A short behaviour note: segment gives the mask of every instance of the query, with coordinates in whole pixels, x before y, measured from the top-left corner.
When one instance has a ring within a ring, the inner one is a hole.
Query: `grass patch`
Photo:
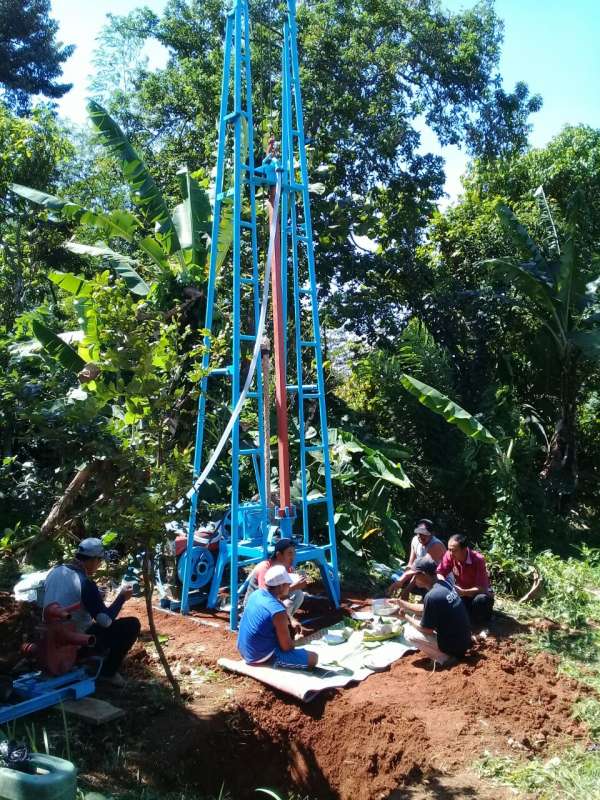
[[[591,739],[600,741],[600,606],[595,588],[600,584],[600,569],[597,551],[587,551],[581,563],[569,558],[561,567],[555,557],[546,557],[544,562],[545,580],[550,584],[537,608],[524,606],[503,598],[499,604],[501,609],[523,623],[533,622],[542,613],[560,623],[560,627],[546,629],[533,627],[521,637],[530,652],[548,652],[558,657],[558,672],[592,688],[598,694],[578,701],[573,708],[573,716],[588,726]],[[600,796],[600,745],[592,744],[587,749],[579,746],[567,748],[553,757],[524,759],[487,754],[477,765],[481,776],[512,788],[518,796],[533,794],[537,800],[589,800]]]
[[[479,770],[482,776],[508,786],[521,793],[535,793],[536,800],[589,800],[597,797],[600,785],[600,752],[573,748],[546,760],[534,759],[524,762],[508,757],[497,757],[487,756],[479,763]]]

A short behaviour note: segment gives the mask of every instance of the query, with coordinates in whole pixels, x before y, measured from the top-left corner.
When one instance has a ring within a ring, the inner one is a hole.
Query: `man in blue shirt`
[[[292,578],[284,565],[276,565],[268,569],[265,575],[265,588],[259,588],[250,595],[242,616],[238,636],[237,646],[241,655],[246,662],[253,665],[264,664],[287,668],[306,669],[314,667],[317,663],[317,654],[302,648],[296,648],[290,635],[288,613],[282,601],[288,596]]]
[[[44,598],[44,609],[55,603],[65,608],[80,603],[80,608],[70,614],[77,630],[94,636],[98,648],[105,656],[100,676],[108,683],[118,687],[125,686],[125,681],[117,670],[125,656],[137,639],[140,632],[140,621],[134,617],[116,618],[122,607],[132,595],[132,587],[123,587],[111,605],[106,607],[101,593],[91,576],[97,571],[106,555],[101,540],[96,538],[86,538],[79,543],[75,558],[70,564],[58,565],[50,571],[45,581]]]
[[[404,638],[433,660],[438,665],[446,667],[452,666],[471,647],[471,629],[467,610],[462,600],[451,583],[444,579],[438,579],[436,573],[437,566],[433,560],[426,556],[416,560],[412,566],[417,586],[426,590],[422,605],[401,600],[397,601],[401,609],[401,613],[407,620],[404,632]],[[410,616],[406,612],[422,615],[420,619]]]

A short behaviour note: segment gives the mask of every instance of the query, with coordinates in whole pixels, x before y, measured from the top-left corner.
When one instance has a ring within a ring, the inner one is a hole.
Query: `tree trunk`
[[[566,359],[561,376],[561,414],[550,443],[547,457],[541,473],[542,479],[546,482],[548,490],[555,498],[558,512],[567,511],[569,504],[569,500],[575,493],[578,481],[577,446],[576,420],[577,416],[577,388],[575,359],[571,358]]]
[[[64,524],[67,519],[68,513],[74,502],[79,496],[92,476],[97,472],[99,462],[95,461],[91,461],[79,470],[67,487],[63,495],[55,502],[46,519],[41,526],[41,532],[42,536],[48,536],[58,527]]]
[[[152,639],[160,661],[166,676],[173,689],[174,697],[177,703],[181,701],[180,689],[177,680],[173,674],[159,639],[155,624],[152,602],[152,597],[154,586],[149,551],[149,547],[146,547],[143,558],[144,595],[149,626]]]

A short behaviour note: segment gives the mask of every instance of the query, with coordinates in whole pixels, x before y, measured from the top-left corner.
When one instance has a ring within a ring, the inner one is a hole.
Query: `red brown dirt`
[[[0,592],[0,673],[9,671],[21,659],[20,650],[22,644],[33,639],[36,625],[40,624],[39,613],[34,604],[26,603],[17,603],[8,592]]]
[[[517,623],[507,620],[461,664],[449,671],[431,672],[423,658],[414,653],[395,663],[390,669],[342,691],[329,691],[311,703],[303,705],[250,679],[221,672],[215,664],[220,656],[236,656],[235,637],[228,629],[226,615],[197,613],[187,617],[156,612],[157,630],[166,637],[165,652],[180,678],[187,705],[175,707],[160,688],[161,674],[148,634],[144,604],[134,600],[127,605],[127,612],[141,617],[144,634],[127,661],[126,671],[131,679],[127,692],[108,692],[108,699],[129,711],[126,717],[106,731],[111,746],[123,754],[123,766],[109,769],[98,762],[97,737],[81,730],[80,768],[98,789],[127,787],[137,770],[145,783],[162,790],[218,795],[222,782],[237,800],[256,796],[253,788],[266,785],[286,790],[292,784],[302,793],[319,800],[391,800],[454,797],[502,798],[499,789],[489,793],[467,769],[485,750],[505,754],[550,752],[566,741],[587,739],[586,729],[570,716],[573,702],[586,691],[571,680],[557,676],[555,660],[544,654],[531,659],[511,635]],[[4,653],[20,646],[24,630],[31,632],[36,616],[32,608],[0,595],[0,636]]]
[[[414,653],[395,663],[388,672],[373,675],[363,682],[345,690],[328,692],[305,706],[252,680],[222,673],[188,693],[188,707],[152,718],[152,737],[130,758],[158,787],[173,790],[172,771],[167,782],[158,764],[175,763],[178,784],[205,793],[218,791],[223,780],[236,798],[255,796],[252,788],[267,785],[283,787],[292,783],[301,791],[320,800],[369,800],[418,796],[399,794],[397,790],[429,780],[444,780],[444,776],[461,774],[486,750],[496,753],[544,753],[568,739],[586,739],[586,730],[570,716],[573,702],[585,691],[574,682],[557,676],[555,660],[543,654],[531,659],[514,639],[505,637],[501,629],[452,671],[431,672],[423,658]],[[198,668],[214,670],[217,657],[235,655],[235,635],[229,632],[224,616],[195,615],[190,618],[156,613],[158,629],[169,638],[166,647],[170,662],[179,663],[184,685],[187,673]],[[130,674],[140,677],[149,670],[150,657],[146,648],[139,645],[130,662]],[[198,619],[220,625],[215,629],[198,623]],[[142,605],[137,603],[135,611],[144,618]]]

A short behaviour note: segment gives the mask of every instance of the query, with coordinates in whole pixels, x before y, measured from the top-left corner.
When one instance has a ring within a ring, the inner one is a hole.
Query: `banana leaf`
[[[225,203],[221,205],[221,214],[217,246],[216,269],[218,273],[231,247],[233,240],[233,205]]]
[[[80,297],[90,297],[92,290],[92,283],[83,278],[70,273],[66,273],[58,271],[53,271],[48,274],[49,280],[68,293]]]
[[[63,245],[69,251],[77,254],[101,257],[126,284],[132,293],[141,296],[145,296],[150,292],[150,287],[135,270],[132,266],[135,262],[131,259],[107,247],[86,245],[73,241],[69,241]]]
[[[119,126],[110,116],[103,107],[91,100],[87,106],[91,120],[98,133],[103,144],[108,148],[120,159],[125,178],[130,187],[133,201],[142,211],[148,222],[155,227],[156,233],[168,256],[181,249],[176,230],[165,202],[159,189],[144,163],[123,133]]]
[[[177,172],[177,176],[179,181],[183,202],[174,209],[173,220],[179,239],[182,248],[186,254],[186,262],[188,266],[203,267],[206,263],[206,238],[210,232],[210,223],[211,209],[208,194],[191,176],[186,166]]]
[[[570,334],[569,341],[577,346],[587,358],[600,359],[600,328],[585,331],[580,330]]]
[[[403,386],[407,391],[418,399],[420,403],[441,416],[450,424],[454,425],[472,439],[488,444],[496,444],[497,440],[484,426],[469,413],[445,395],[407,374],[403,374],[400,379]]]
[[[495,208],[503,226],[515,244],[529,253],[536,265],[540,271],[547,274],[549,270],[548,264],[542,252],[536,243],[531,237],[527,229],[519,220],[512,210],[504,204],[500,204]]]
[[[54,358],[66,369],[78,373],[82,370],[86,362],[72,347],[49,328],[40,319],[34,319],[32,322],[33,333],[40,342],[48,354]]]
[[[133,215],[125,211],[115,211],[108,213],[98,212],[89,210],[77,204],[37,190],[18,184],[14,183],[9,186],[13,192],[29,201],[58,213],[65,219],[76,223],[89,225],[100,230],[108,237],[119,237],[131,242],[135,234],[140,228],[139,220]]]
[[[527,263],[517,263],[504,259],[490,259],[480,262],[482,266],[491,268],[497,273],[510,278],[513,282],[526,296],[549,312],[552,317],[556,319],[556,310],[554,302],[554,294],[551,288],[545,281],[541,280],[537,271],[530,269]]]

